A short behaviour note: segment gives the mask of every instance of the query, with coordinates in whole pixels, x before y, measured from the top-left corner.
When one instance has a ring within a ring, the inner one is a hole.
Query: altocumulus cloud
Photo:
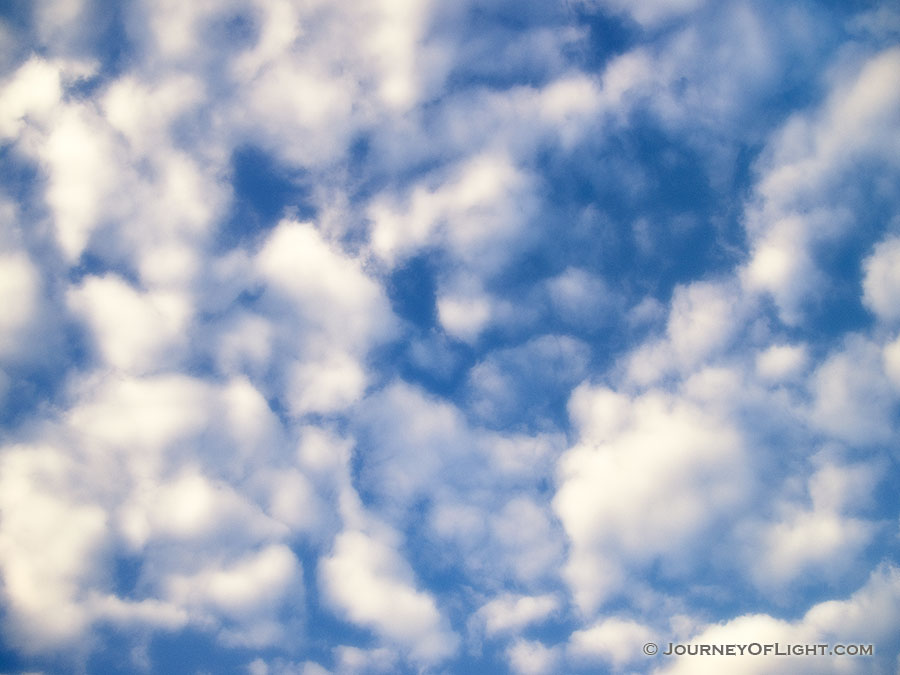
[[[229,0],[222,2],[44,0],[6,3],[0,10],[0,666],[4,672],[463,673],[895,672],[900,654],[900,504],[893,488],[900,474],[900,14],[891,2],[832,3],[579,0],[539,3],[412,0]],[[669,657],[644,653],[644,643],[874,644],[866,657]]]

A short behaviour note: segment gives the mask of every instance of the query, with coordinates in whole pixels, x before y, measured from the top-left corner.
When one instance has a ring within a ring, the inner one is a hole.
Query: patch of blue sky
[[[310,178],[304,171],[280,166],[277,159],[258,148],[250,146],[236,149],[233,154],[231,184],[233,192],[233,204],[229,215],[216,237],[216,244],[226,248],[255,247],[285,214],[304,221],[315,218],[316,210],[310,199]]]

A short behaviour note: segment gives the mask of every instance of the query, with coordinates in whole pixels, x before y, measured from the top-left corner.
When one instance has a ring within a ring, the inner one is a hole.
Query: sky
[[[195,0],[7,0],[0,4],[0,673],[239,673],[253,675],[419,673],[882,674],[900,669],[900,8],[894,2],[820,0]],[[868,656],[665,656],[668,645],[777,644],[874,646]]]

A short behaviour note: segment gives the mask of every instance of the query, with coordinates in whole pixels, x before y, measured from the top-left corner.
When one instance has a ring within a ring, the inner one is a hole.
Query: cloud
[[[694,11],[703,6],[705,0],[677,0],[673,2],[662,2],[658,0],[640,0],[636,2],[626,2],[622,0],[582,0],[582,4],[590,8],[597,7],[606,11],[627,16],[646,28],[653,28],[661,23]]]
[[[3,571],[4,585],[5,627],[17,646],[31,652],[53,650],[73,644],[80,638],[93,618],[84,601],[84,587],[96,582],[100,570],[96,568],[109,527],[108,517],[100,505],[76,498],[67,484],[79,468],[66,454],[51,448],[30,448],[22,446],[3,454],[3,523],[0,532],[0,567]]]
[[[59,102],[62,95],[61,73],[59,67],[42,59],[35,57],[25,63],[10,77],[4,80],[0,108],[0,133],[5,139],[14,138],[21,133],[28,121],[44,121]]]
[[[813,571],[819,578],[838,577],[852,567],[857,558],[878,531],[878,525],[864,518],[854,517],[853,512],[859,513],[867,504],[867,491],[879,482],[877,478],[878,468],[873,462],[845,465],[826,461],[808,478],[809,507],[801,501],[785,500],[776,506],[776,518],[765,526],[748,557],[752,558],[752,573],[760,587],[782,589]]]
[[[873,254],[864,261],[865,274],[863,282],[864,294],[863,298],[866,305],[881,319],[887,322],[896,321],[900,316],[900,312],[897,308],[900,303],[900,275],[897,271],[900,267],[900,238],[890,238],[877,245]]]
[[[849,336],[844,346],[833,353],[816,370],[812,377],[812,391],[815,397],[810,420],[819,428],[837,438],[849,443],[862,445],[889,442],[895,431],[893,409],[896,399],[896,393],[883,373],[882,356],[878,345],[860,336]]]
[[[675,288],[669,310],[665,337],[655,342],[649,342],[631,353],[628,357],[627,369],[630,379],[640,384],[646,385],[657,381],[672,371],[689,372],[724,350],[741,327],[747,313],[746,302],[730,279],[723,282],[702,281]]]
[[[537,427],[550,412],[547,400],[560,391],[567,391],[570,386],[583,378],[588,369],[590,354],[589,346],[580,341],[565,335],[547,335],[536,337],[517,347],[494,350],[482,361],[471,368],[468,377],[472,409],[481,419],[495,427],[526,416]]]
[[[443,245],[459,259],[491,270],[504,255],[502,245],[512,243],[512,238],[526,222],[532,209],[531,182],[528,176],[514,165],[510,158],[499,152],[487,152],[461,163],[434,189],[418,184],[400,204],[389,202],[376,202],[370,209],[373,226],[371,240],[374,254],[389,263],[424,246]]]
[[[763,614],[744,615],[722,623],[705,627],[690,638],[690,644],[747,644],[752,642],[790,644],[863,644],[876,644],[875,657],[859,658],[828,656],[791,657],[725,656],[703,657],[680,657],[654,671],[661,673],[717,673],[726,659],[730,673],[818,673],[827,662],[829,668],[840,668],[841,672],[856,673],[872,672],[873,666],[879,670],[893,668],[895,664],[892,651],[898,619],[897,611],[898,575],[896,568],[884,564],[876,569],[862,587],[845,600],[831,600],[814,605],[799,620],[787,621]]]
[[[6,308],[0,321],[0,357],[8,357],[17,354],[26,343],[24,339],[28,334],[28,330],[40,308],[40,281],[37,270],[28,257],[20,252],[2,254],[0,265],[5,270],[0,282],[0,302]]]
[[[559,647],[548,647],[539,641],[518,640],[507,649],[507,657],[513,672],[523,675],[541,675],[554,672],[558,667],[561,655]]]
[[[756,356],[756,369],[758,374],[765,379],[776,381],[790,378],[803,369],[808,360],[807,350],[804,345],[771,345]]]
[[[588,628],[573,632],[569,640],[567,651],[569,657],[577,661],[586,662],[604,661],[615,667],[621,667],[626,664],[647,657],[642,650],[643,645],[653,640],[654,632],[646,626],[634,621],[615,617],[610,617],[599,621]]]
[[[189,299],[178,293],[162,291],[143,293],[133,288],[124,280],[113,275],[90,277],[81,285],[70,290],[68,296],[68,305],[73,312],[82,316],[93,332],[95,342],[103,361],[110,366],[124,371],[140,373],[173,365],[177,360],[178,351],[183,348],[183,341],[191,316],[191,304]]]
[[[302,357],[286,357],[292,360],[285,373],[285,393],[292,413],[331,412],[344,408],[360,398],[367,385],[368,377],[363,361],[368,348],[389,338],[395,329],[394,317],[383,288],[364,272],[361,262],[345,254],[324,239],[312,224],[283,221],[272,232],[257,255],[255,265],[261,278],[267,285],[272,312],[282,326],[280,339],[284,353],[294,355],[290,343],[296,330],[304,330]],[[236,356],[245,351],[252,361],[261,361],[270,349],[263,334],[251,329],[235,336]],[[248,318],[251,325],[261,320]]]
[[[808,3],[584,0],[560,4],[253,0],[132,2],[110,11],[84,0],[44,0],[11,6],[0,18],[0,563],[3,652],[23,670],[122,669],[121,654],[144,671],[225,663],[255,674],[507,670],[515,673],[722,669],[717,660],[648,658],[639,649],[649,640],[878,642],[873,659],[792,661],[791,668],[889,671],[896,666],[896,570],[890,566],[898,515],[890,496],[900,380],[896,219],[900,70],[895,11],[887,6],[818,8]],[[781,662],[734,660],[735,669],[779,671]]]
[[[190,574],[173,574],[163,580],[166,596],[175,604],[188,607],[192,613],[219,615],[238,622],[238,628],[225,629],[220,636],[226,643],[254,647],[260,647],[278,643],[287,638],[275,614],[280,605],[290,603],[294,606],[303,599],[297,597],[297,588],[302,589],[301,570],[299,563],[289,548],[276,543],[226,566],[213,565]]]
[[[85,379],[75,389],[77,402],[55,420],[45,420],[35,430],[41,441],[3,447],[4,517],[0,530],[0,564],[5,578],[4,597],[13,644],[28,651],[51,651],[81,643],[94,625],[102,624],[125,628],[177,630],[189,624],[215,633],[224,644],[267,645],[280,642],[285,632],[276,608],[303,587],[299,561],[282,541],[291,530],[263,510],[254,492],[237,477],[264,465],[275,444],[282,443],[267,405],[245,379],[218,387],[182,376],[166,375],[144,378],[114,373]],[[133,588],[121,586],[114,573],[118,560],[138,560]],[[200,441],[205,436],[216,450],[212,456]],[[213,430],[213,418],[227,419]]]
[[[753,206],[748,213],[748,230],[752,246],[752,256],[746,268],[745,283],[747,287],[772,293],[784,321],[797,322],[804,303],[820,288],[823,271],[814,261],[816,247],[840,243],[855,221],[851,213],[852,203],[835,201],[835,186],[846,184],[854,166],[869,165],[895,168],[891,149],[900,85],[896,77],[899,51],[888,49],[873,56],[834,83],[828,98],[819,110],[789,119],[771,145],[759,167],[760,177]]]
[[[438,662],[452,655],[457,648],[458,638],[447,628],[434,600],[429,593],[415,589],[411,571],[389,543],[360,531],[347,530],[338,535],[332,553],[321,560],[319,567],[322,589],[329,603],[339,610],[351,621],[371,628],[388,640],[403,647],[415,661],[426,663]]]
[[[621,588],[625,569],[641,568],[662,556],[677,558],[688,555],[715,521],[733,515],[745,498],[747,466],[741,434],[730,422],[685,400],[655,390],[633,398],[605,388],[580,385],[574,392],[569,408],[579,434],[577,442],[560,458],[557,469],[557,491],[552,503],[572,544],[564,573],[577,603],[585,612],[592,612]]]
[[[506,593],[485,604],[478,610],[477,614],[483,621],[486,635],[493,636],[510,632],[517,633],[527,626],[545,621],[549,617],[557,613],[562,608],[559,598],[553,595],[531,596],[519,596]]]

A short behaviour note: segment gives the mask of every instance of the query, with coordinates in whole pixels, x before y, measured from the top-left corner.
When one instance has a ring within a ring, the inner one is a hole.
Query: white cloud
[[[295,364],[290,370],[288,389],[286,396],[292,411],[297,415],[311,412],[322,413],[334,412],[345,408],[359,399],[362,395],[367,383],[367,376],[361,364],[355,359],[345,353],[324,353],[315,360]]]
[[[829,356],[814,372],[810,384],[814,399],[809,419],[818,428],[836,438],[852,444],[889,443],[894,434],[894,425],[893,407],[896,400],[896,394],[884,374],[881,350],[879,346],[860,336],[851,335],[844,346]]]
[[[734,283],[728,280],[720,282],[700,281],[678,287],[674,290],[669,312],[665,338],[648,343],[626,356],[626,367],[629,378],[641,385],[652,384],[673,371],[684,373],[690,372],[725,350],[746,320],[748,309],[744,298]]]
[[[0,306],[4,307],[0,320],[0,357],[8,357],[22,352],[26,346],[23,339],[28,336],[28,329],[40,309],[40,281],[38,271],[27,256],[21,253],[0,253],[0,269],[4,270],[0,278]]]
[[[224,649],[267,650],[247,666],[254,675],[327,672],[314,658],[344,674],[467,667],[449,621],[466,626],[516,673],[554,673],[602,660],[615,669],[708,666],[644,660],[637,648],[667,616],[679,635],[813,638],[884,635],[885,661],[844,661],[837,668],[896,667],[896,570],[884,567],[853,599],[819,605],[793,623],[758,614],[704,627],[698,619],[756,590],[794,616],[808,576],[843,587],[888,548],[868,494],[886,469],[868,456],[891,447],[900,387],[896,236],[875,233],[896,197],[900,50],[872,52],[897,32],[886,8],[859,15],[844,30],[814,7],[693,0],[585,0],[576,6],[395,0],[219,0],[136,2],[109,17],[85,0],[41,0],[25,13],[0,19],[0,131],[12,177],[5,191],[16,204],[0,228],[0,381],[5,445],[0,451],[0,565],[7,642],[25,655],[69,648],[81,659],[112,630],[151,668],[147,649],[156,631],[204,630]],[[837,338],[802,323],[805,311],[830,291],[826,256],[847,238],[874,249],[863,263],[862,301],[877,318],[871,332]],[[234,219],[257,204],[236,181],[236,158],[248,147],[297,179],[295,199],[261,190],[282,218],[250,232]],[[396,267],[418,255],[428,256],[438,327],[399,324],[387,293]],[[690,217],[717,231],[706,260],[670,261],[646,222],[663,227]],[[674,157],[706,169],[710,200],[668,217],[667,184]],[[292,547],[318,559],[319,607],[356,627],[304,629],[303,570]],[[569,387],[589,377],[570,397],[570,442],[554,416]],[[606,41],[616,24],[585,10],[625,16],[633,29]],[[746,227],[746,251],[728,251],[734,224]],[[797,114],[787,109],[821,90],[825,101]],[[633,231],[645,227],[635,270],[629,265]],[[677,281],[669,309],[646,292],[661,296]],[[568,644],[552,638],[578,621]],[[430,588],[445,572],[461,583]],[[660,329],[636,350],[630,339]],[[745,260],[730,276],[718,263]],[[767,309],[770,294],[787,329]],[[95,53],[100,65],[71,59]],[[614,323],[631,306],[627,328]],[[616,616],[598,612],[614,599]]]
[[[506,652],[512,671],[520,675],[544,675],[557,672],[561,659],[561,650],[557,647],[549,647],[540,642],[520,639],[511,645]]]
[[[740,311],[735,302],[737,294],[733,287],[714,283],[696,282],[688,286],[677,287],[673,295],[667,329],[670,342],[678,361],[688,365],[693,365],[708,357],[714,350],[721,347],[740,326]]]
[[[0,507],[4,515],[0,527],[0,566],[4,578],[3,593],[7,610],[5,621],[6,633],[14,643],[30,653],[63,647],[78,642],[92,618],[84,600],[84,592],[99,580],[102,571],[97,566],[109,527],[108,516],[93,500],[76,498],[70,482],[83,472],[83,468],[62,452],[51,448],[19,446],[5,451],[0,460]]]
[[[425,663],[440,662],[457,651],[458,639],[446,626],[433,597],[429,593],[415,589],[410,568],[389,543],[361,531],[347,530],[337,536],[332,554],[321,559],[319,568],[322,591],[328,602],[351,621],[371,628],[387,640],[404,648],[413,660]]]
[[[875,55],[850,74],[845,73],[834,82],[829,97],[820,109],[791,117],[769,145],[761,165],[755,199],[748,210],[747,222],[753,254],[743,273],[745,287],[771,293],[779,307],[782,319],[790,323],[799,322],[804,303],[823,291],[823,276],[816,259],[815,246],[839,242],[855,221],[852,204],[839,202],[840,193],[834,187],[844,184],[860,165],[895,166],[898,150],[896,141],[897,111],[900,107],[900,50],[894,48]]]
[[[27,651],[40,651],[83,642],[90,628],[100,622],[128,630],[176,630],[190,623],[199,629],[216,631],[223,644],[259,645],[280,642],[284,629],[276,609],[303,587],[298,562],[281,541],[291,530],[266,514],[256,501],[267,504],[266,493],[274,499],[273,511],[278,512],[278,490],[262,481],[262,494],[239,479],[271,460],[272,445],[283,443],[265,403],[245,379],[219,387],[178,375],[141,379],[106,373],[72,384],[73,406],[55,421],[43,421],[31,432],[44,440],[39,444],[4,447],[1,457],[5,517],[0,525],[0,561],[5,581],[4,591],[15,643]],[[114,593],[116,558],[120,555],[142,558],[134,589],[121,596]]]
[[[67,298],[69,308],[82,317],[91,329],[100,354],[107,365],[128,372],[139,373],[158,370],[177,361],[179,351],[184,343],[186,328],[193,312],[190,299],[176,292],[164,291],[140,292],[113,274],[101,277],[88,277],[80,286],[70,289]]]
[[[490,270],[509,255],[505,248],[513,244],[513,237],[524,229],[535,205],[531,190],[533,180],[502,152],[485,152],[454,166],[447,176],[429,177],[417,186],[402,200],[376,200],[369,211],[373,224],[371,238],[373,252],[390,265],[423,247],[442,245],[460,259],[474,265],[479,269]],[[428,185],[438,180],[436,188]]]
[[[630,2],[626,0],[581,0],[582,4],[591,7],[598,7],[614,13],[628,16],[646,28],[652,28],[666,21],[692,12],[705,5],[705,0],[676,0],[672,1],[660,0],[637,0]]]
[[[363,673],[370,674],[395,672],[397,667],[398,655],[394,650],[384,647],[369,649],[363,649],[347,646],[341,646],[334,649],[335,659],[335,674],[340,675],[355,675]]]
[[[47,169],[49,179],[46,194],[47,202],[53,211],[59,245],[68,260],[74,263],[88,246],[91,235],[98,225],[102,214],[115,212],[123,207],[124,195],[119,191],[120,181],[129,171],[113,139],[103,123],[90,109],[83,105],[68,105],[60,111],[45,139],[35,140],[35,152]]]
[[[34,56],[19,68],[14,75],[4,81],[0,94],[0,136],[8,139],[16,137],[27,123],[45,122],[47,117],[59,102],[62,95],[61,74],[58,66]]]
[[[288,600],[287,590],[289,586],[302,588],[300,564],[291,550],[282,544],[273,544],[229,564],[206,567],[195,573],[184,575],[178,574],[167,577],[164,581],[168,598],[177,604],[202,611],[211,607],[229,617],[241,620],[256,618],[259,614],[272,612],[282,603]]]
[[[172,538],[196,544],[225,536],[239,526],[242,534],[239,539],[254,540],[275,538],[286,533],[284,529],[266,517],[256,505],[249,502],[226,484],[211,481],[195,467],[185,469],[173,480],[157,483],[153,481],[139,481],[135,487],[134,496],[124,504],[119,512],[120,526],[130,545],[137,549],[143,548],[149,540]]]
[[[268,320],[248,315],[239,319],[222,344],[223,365],[230,368],[248,368],[251,373],[262,374],[278,359],[287,364],[275,376],[283,380],[284,398],[292,415],[339,412],[360,399],[370,379],[364,361],[368,349],[390,338],[396,329],[396,320],[384,290],[378,282],[367,274],[361,261],[344,253],[335,245],[325,240],[312,224],[284,220],[273,230],[256,256],[255,268],[268,287],[263,304]]]
[[[76,389],[77,402],[65,415],[68,424],[87,444],[97,447],[97,452],[123,450],[156,467],[161,452],[174,441],[197,433],[206,426],[211,408],[210,389],[201,381],[182,375],[164,375],[150,378],[112,377],[89,380]],[[132,464],[130,468],[135,469],[140,466]]]
[[[797,375],[805,366],[808,360],[806,345],[774,344],[756,355],[756,371],[764,379],[777,382]]]
[[[518,633],[528,626],[541,623],[560,611],[562,606],[559,598],[553,595],[527,596],[515,595],[507,593],[492,600],[484,605],[477,611],[477,615],[484,623],[485,634],[491,637],[508,633]]]
[[[821,673],[826,667],[829,671],[860,675],[873,672],[889,672],[895,665],[896,638],[900,617],[898,598],[900,594],[900,574],[895,567],[884,565],[874,571],[865,585],[847,599],[826,601],[813,606],[797,621],[786,621],[762,614],[744,615],[719,624],[709,625],[683,642],[694,644],[743,644],[756,643],[851,645],[875,645],[874,657],[805,656],[801,657],[723,656],[682,656],[661,664],[654,672],[669,675],[719,673],[724,669],[740,675],[806,673]]]
[[[157,83],[146,83],[134,76],[126,76],[114,81],[104,93],[102,101],[102,110],[109,125],[124,136],[133,150],[142,154],[153,154],[155,145],[168,144],[172,125],[180,116],[204,100],[204,84],[196,78],[188,75],[170,77]]]
[[[466,342],[474,342],[492,318],[492,311],[490,300],[484,295],[469,297],[451,296],[444,295],[437,300],[438,320],[447,334]]]
[[[891,381],[896,390],[900,393],[900,335],[899,337],[883,347],[882,354],[885,373]]]
[[[256,265],[263,279],[292,302],[301,319],[307,321],[324,334],[319,338],[323,344],[314,345],[320,349],[336,343],[351,349],[367,348],[370,340],[384,338],[390,332],[393,315],[384,291],[378,283],[366,274],[360,261],[349,256],[324,239],[312,224],[284,220],[272,231],[256,258]]]
[[[844,464],[820,455],[813,460],[821,464],[809,478],[806,490],[800,495],[786,495],[775,504],[775,517],[763,526],[750,525],[757,533],[749,538],[745,559],[750,575],[759,588],[781,594],[813,575],[820,579],[840,579],[859,564],[861,554],[877,533],[880,525],[859,515],[869,504],[871,491],[879,482],[878,476],[883,469],[875,463]]]
[[[579,607],[590,612],[610,596],[625,564],[634,570],[665,554],[670,561],[687,554],[712,523],[731,516],[743,500],[748,484],[742,437],[730,422],[685,400],[655,390],[633,398],[602,388],[593,388],[583,385],[575,390],[569,408],[579,434],[578,442],[560,458],[557,469],[558,489],[552,503],[571,541],[570,557],[564,572]]]
[[[226,324],[220,327],[215,337],[218,342],[217,361],[220,369],[228,375],[243,373],[257,377],[263,373],[273,357],[275,334],[275,328],[270,320],[249,312],[233,311]]]
[[[872,255],[864,261],[863,265],[865,272],[863,283],[864,294],[863,299],[867,306],[880,318],[885,321],[896,321],[900,316],[900,237],[893,237],[885,240],[877,245]]]
[[[589,627],[572,633],[567,646],[567,652],[570,658],[576,661],[586,661],[591,662],[604,661],[616,667],[620,667],[630,662],[640,659],[647,659],[642,649],[643,645],[654,640],[654,632],[645,625],[632,620],[615,617],[610,617],[599,620]]]

